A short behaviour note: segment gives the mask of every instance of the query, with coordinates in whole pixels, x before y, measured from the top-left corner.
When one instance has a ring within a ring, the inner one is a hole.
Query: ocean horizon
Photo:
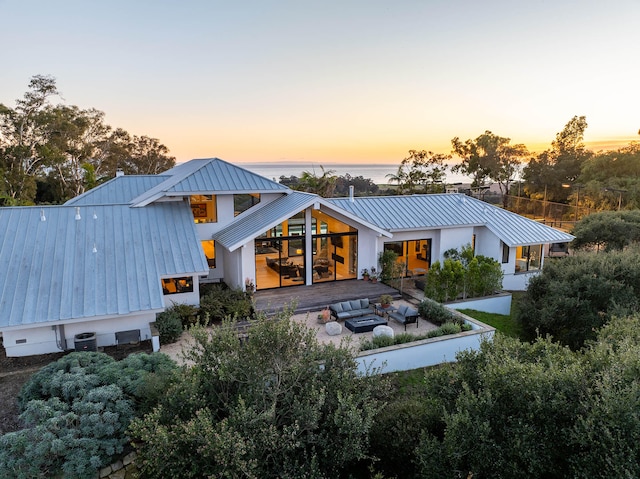
[[[400,164],[377,164],[347,163],[336,164],[326,163],[322,165],[318,163],[290,162],[250,163],[239,163],[236,164],[250,171],[275,181],[278,182],[281,176],[289,177],[294,176],[300,177],[304,171],[313,172],[318,175],[322,175],[322,166],[326,170],[332,170],[337,176],[345,176],[347,173],[353,177],[361,176],[365,178],[370,178],[375,184],[382,185],[390,184],[387,175],[396,173]],[[445,183],[471,183],[472,179],[464,175],[447,171]]]

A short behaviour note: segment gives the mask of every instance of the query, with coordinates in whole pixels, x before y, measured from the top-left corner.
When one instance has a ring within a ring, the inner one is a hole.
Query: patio
[[[255,291],[254,296],[255,306],[258,311],[272,312],[282,310],[283,305],[296,302],[295,314],[311,311],[318,311],[333,303],[355,299],[368,298],[372,303],[376,303],[382,294],[389,294],[395,299],[401,299],[400,291],[380,282],[375,283],[361,280],[345,280],[337,282],[329,282],[310,285],[306,285]]]

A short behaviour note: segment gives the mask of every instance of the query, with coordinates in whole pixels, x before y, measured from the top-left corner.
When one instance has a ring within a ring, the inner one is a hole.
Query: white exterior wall
[[[492,258],[499,262],[502,260],[502,241],[486,227],[477,227],[473,229],[476,236],[476,254]]]
[[[444,258],[444,252],[453,248],[458,249],[467,244],[471,244],[474,232],[474,227],[464,227],[462,228],[449,228],[441,230],[440,243],[438,249],[433,248],[432,255],[432,262],[438,261],[442,262]]]
[[[74,335],[90,332],[96,333],[97,347],[112,346],[116,344],[115,332],[139,329],[141,334],[141,340],[151,339],[150,323],[155,321],[156,312],[149,313],[125,315],[97,320],[89,320],[66,323],[57,322],[31,328],[2,330],[3,341],[7,356],[14,357],[61,352],[57,345],[56,333],[60,331],[59,325],[63,324],[68,349],[74,350]],[[15,343],[21,340],[27,340],[23,343]],[[58,326],[57,331],[53,327]]]
[[[179,293],[164,295],[164,301],[165,307],[170,307],[174,304],[187,304],[197,306],[199,306],[199,300],[200,296],[199,291],[199,276],[191,276],[193,285],[193,292]],[[163,278],[169,278],[169,276],[163,276]]]
[[[533,272],[515,273],[505,274],[503,281],[503,289],[510,291],[524,291],[527,289],[529,281],[533,276],[540,274],[540,271],[531,271]]]

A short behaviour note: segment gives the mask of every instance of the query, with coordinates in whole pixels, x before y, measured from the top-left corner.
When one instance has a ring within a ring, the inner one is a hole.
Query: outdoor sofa
[[[401,305],[395,311],[391,311],[387,313],[388,317],[393,319],[398,322],[404,325],[406,332],[406,325],[412,323],[416,323],[416,327],[418,327],[418,321],[419,313],[417,310],[405,305]]]
[[[337,320],[345,320],[370,314],[374,312],[370,305],[369,298],[361,299],[340,302],[330,305],[329,308],[331,312],[331,316]]]

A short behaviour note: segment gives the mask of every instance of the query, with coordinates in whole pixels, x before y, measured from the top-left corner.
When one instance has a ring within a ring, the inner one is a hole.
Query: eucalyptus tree
[[[411,194],[435,192],[437,185],[441,184],[446,178],[446,172],[448,168],[445,162],[451,159],[450,155],[435,153],[425,150],[409,150],[409,156],[403,159],[400,164],[396,173],[386,175],[390,182],[398,183],[398,192]]]
[[[46,121],[50,98],[59,94],[53,77],[41,75],[35,75],[29,82],[29,90],[25,93],[23,98],[16,100],[16,108],[10,108],[0,103],[0,174],[2,181],[2,189],[8,198],[17,203],[30,203],[35,199],[36,189],[36,176],[47,166],[42,155],[42,151],[47,141],[48,126]]]

